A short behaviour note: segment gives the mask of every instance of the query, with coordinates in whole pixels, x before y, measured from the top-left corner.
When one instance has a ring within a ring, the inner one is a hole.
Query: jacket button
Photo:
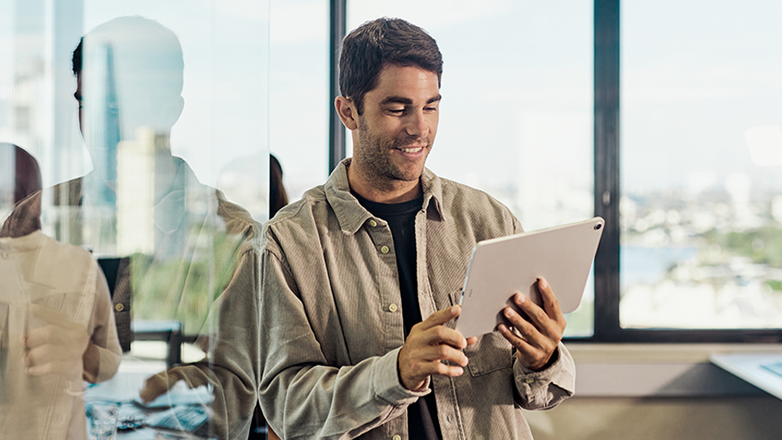
[[[373,219],[370,219],[369,221],[369,225],[372,227],[376,227],[377,226],[377,222]]]
[[[530,377],[528,377],[525,379],[525,383],[530,384],[534,383],[535,379]]]
[[[119,303],[114,306],[116,307],[114,307],[117,312],[122,312],[124,309],[124,305],[121,303]]]
[[[394,435],[392,438],[392,440],[401,440],[401,436],[399,435]]]
[[[387,246],[383,245],[380,249],[381,253],[386,254],[390,251],[390,248]]]
[[[389,311],[392,312],[392,313],[397,311],[398,310],[398,306],[397,305],[392,303],[392,304],[389,305]]]

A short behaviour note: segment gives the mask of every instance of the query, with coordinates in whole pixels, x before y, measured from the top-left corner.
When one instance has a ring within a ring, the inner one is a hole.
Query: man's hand
[[[169,391],[178,381],[182,379],[181,375],[172,371],[163,371],[146,379],[144,388],[140,391],[139,395],[143,402],[146,404],[151,402],[161,395]]]
[[[539,371],[547,367],[561,339],[567,323],[561,310],[557,299],[545,279],[539,277],[537,285],[543,304],[543,309],[520,293],[516,293],[514,297],[515,304],[529,317],[529,321],[526,320],[510,307],[505,308],[504,315],[521,337],[512,331],[504,324],[499,324],[499,331],[517,350],[517,357],[522,365],[534,371]]]
[[[405,343],[399,353],[398,362],[398,371],[403,386],[409,390],[418,390],[425,385],[427,377],[434,374],[455,377],[463,374],[463,368],[468,364],[468,360],[462,349],[477,342],[476,336],[466,340],[462,334],[453,329],[447,328],[443,324],[459,316],[461,310],[460,306],[453,306],[434,313],[423,321],[413,326]]]
[[[82,358],[88,346],[90,338],[85,327],[56,310],[32,304],[29,309],[31,317],[46,323],[46,325],[31,331],[25,339],[25,345],[28,350],[24,359],[27,374],[34,376],[41,376],[53,374],[74,375],[81,376],[83,368]]]

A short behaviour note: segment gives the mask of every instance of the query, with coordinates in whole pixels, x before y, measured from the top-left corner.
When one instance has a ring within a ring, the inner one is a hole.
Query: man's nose
[[[430,128],[429,127],[429,122],[424,114],[423,110],[418,110],[410,113],[406,126],[406,131],[408,135],[413,136],[420,137],[424,137],[428,136]]]

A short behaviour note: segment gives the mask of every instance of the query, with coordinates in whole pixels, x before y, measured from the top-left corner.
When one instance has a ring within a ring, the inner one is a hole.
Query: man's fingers
[[[516,335],[504,324],[499,324],[499,332],[517,349],[517,356],[525,367],[535,370],[538,370],[544,367],[551,357],[553,352],[556,348],[556,345],[548,349],[540,347],[535,344],[521,338]]]
[[[443,344],[451,346],[458,349],[463,349],[467,346],[467,342],[460,332],[453,329],[447,328],[441,325],[442,326],[437,326],[421,332],[421,343],[425,345],[439,345]]]
[[[545,343],[545,337],[538,328],[525,319],[509,306],[504,311],[504,315],[508,320],[512,327],[516,329],[524,339],[512,332],[510,334],[514,336],[517,340],[522,340],[526,339],[531,345],[539,346]],[[526,302],[531,303],[528,299]]]
[[[540,293],[544,309],[548,316],[560,323],[565,321],[559,303],[550,286],[545,279],[542,277],[538,279],[538,289]]]
[[[154,400],[159,396],[166,393],[174,384],[180,380],[180,376],[175,374],[170,374],[167,370],[150,377],[146,380],[144,388],[139,393],[140,398],[146,403],[148,403]]]
[[[566,323],[564,317],[557,306],[557,312],[555,316],[551,316],[542,308],[518,292],[514,298],[514,302],[524,314],[526,314],[533,326],[543,333],[547,336],[556,335],[562,332]],[[509,307],[511,313],[513,309]]]
[[[431,362],[437,362],[444,361],[454,363],[458,365],[465,366],[467,365],[468,359],[461,349],[457,349],[447,344],[442,344],[438,345],[431,345],[422,348],[420,352],[420,359]]]
[[[452,377],[456,377],[461,376],[464,372],[464,368],[460,366],[449,365],[445,363],[441,362],[434,362],[430,364],[433,370],[429,375],[438,375]]]
[[[427,360],[419,359],[406,366],[411,376],[416,378],[416,380],[423,381],[427,377],[433,375],[443,375],[453,377],[462,375],[467,364],[459,365],[452,362],[446,362],[443,360]]]
[[[440,310],[431,314],[431,315],[421,322],[416,325],[422,330],[426,330],[430,328],[444,324],[459,316],[461,309],[457,304],[448,308]]]

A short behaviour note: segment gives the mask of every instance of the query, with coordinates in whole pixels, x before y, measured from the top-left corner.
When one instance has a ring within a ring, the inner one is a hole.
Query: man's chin
[[[402,182],[406,182],[411,183],[419,181],[421,177],[423,172],[423,168],[415,170],[406,170],[404,171],[400,170],[392,176],[395,180]]]

